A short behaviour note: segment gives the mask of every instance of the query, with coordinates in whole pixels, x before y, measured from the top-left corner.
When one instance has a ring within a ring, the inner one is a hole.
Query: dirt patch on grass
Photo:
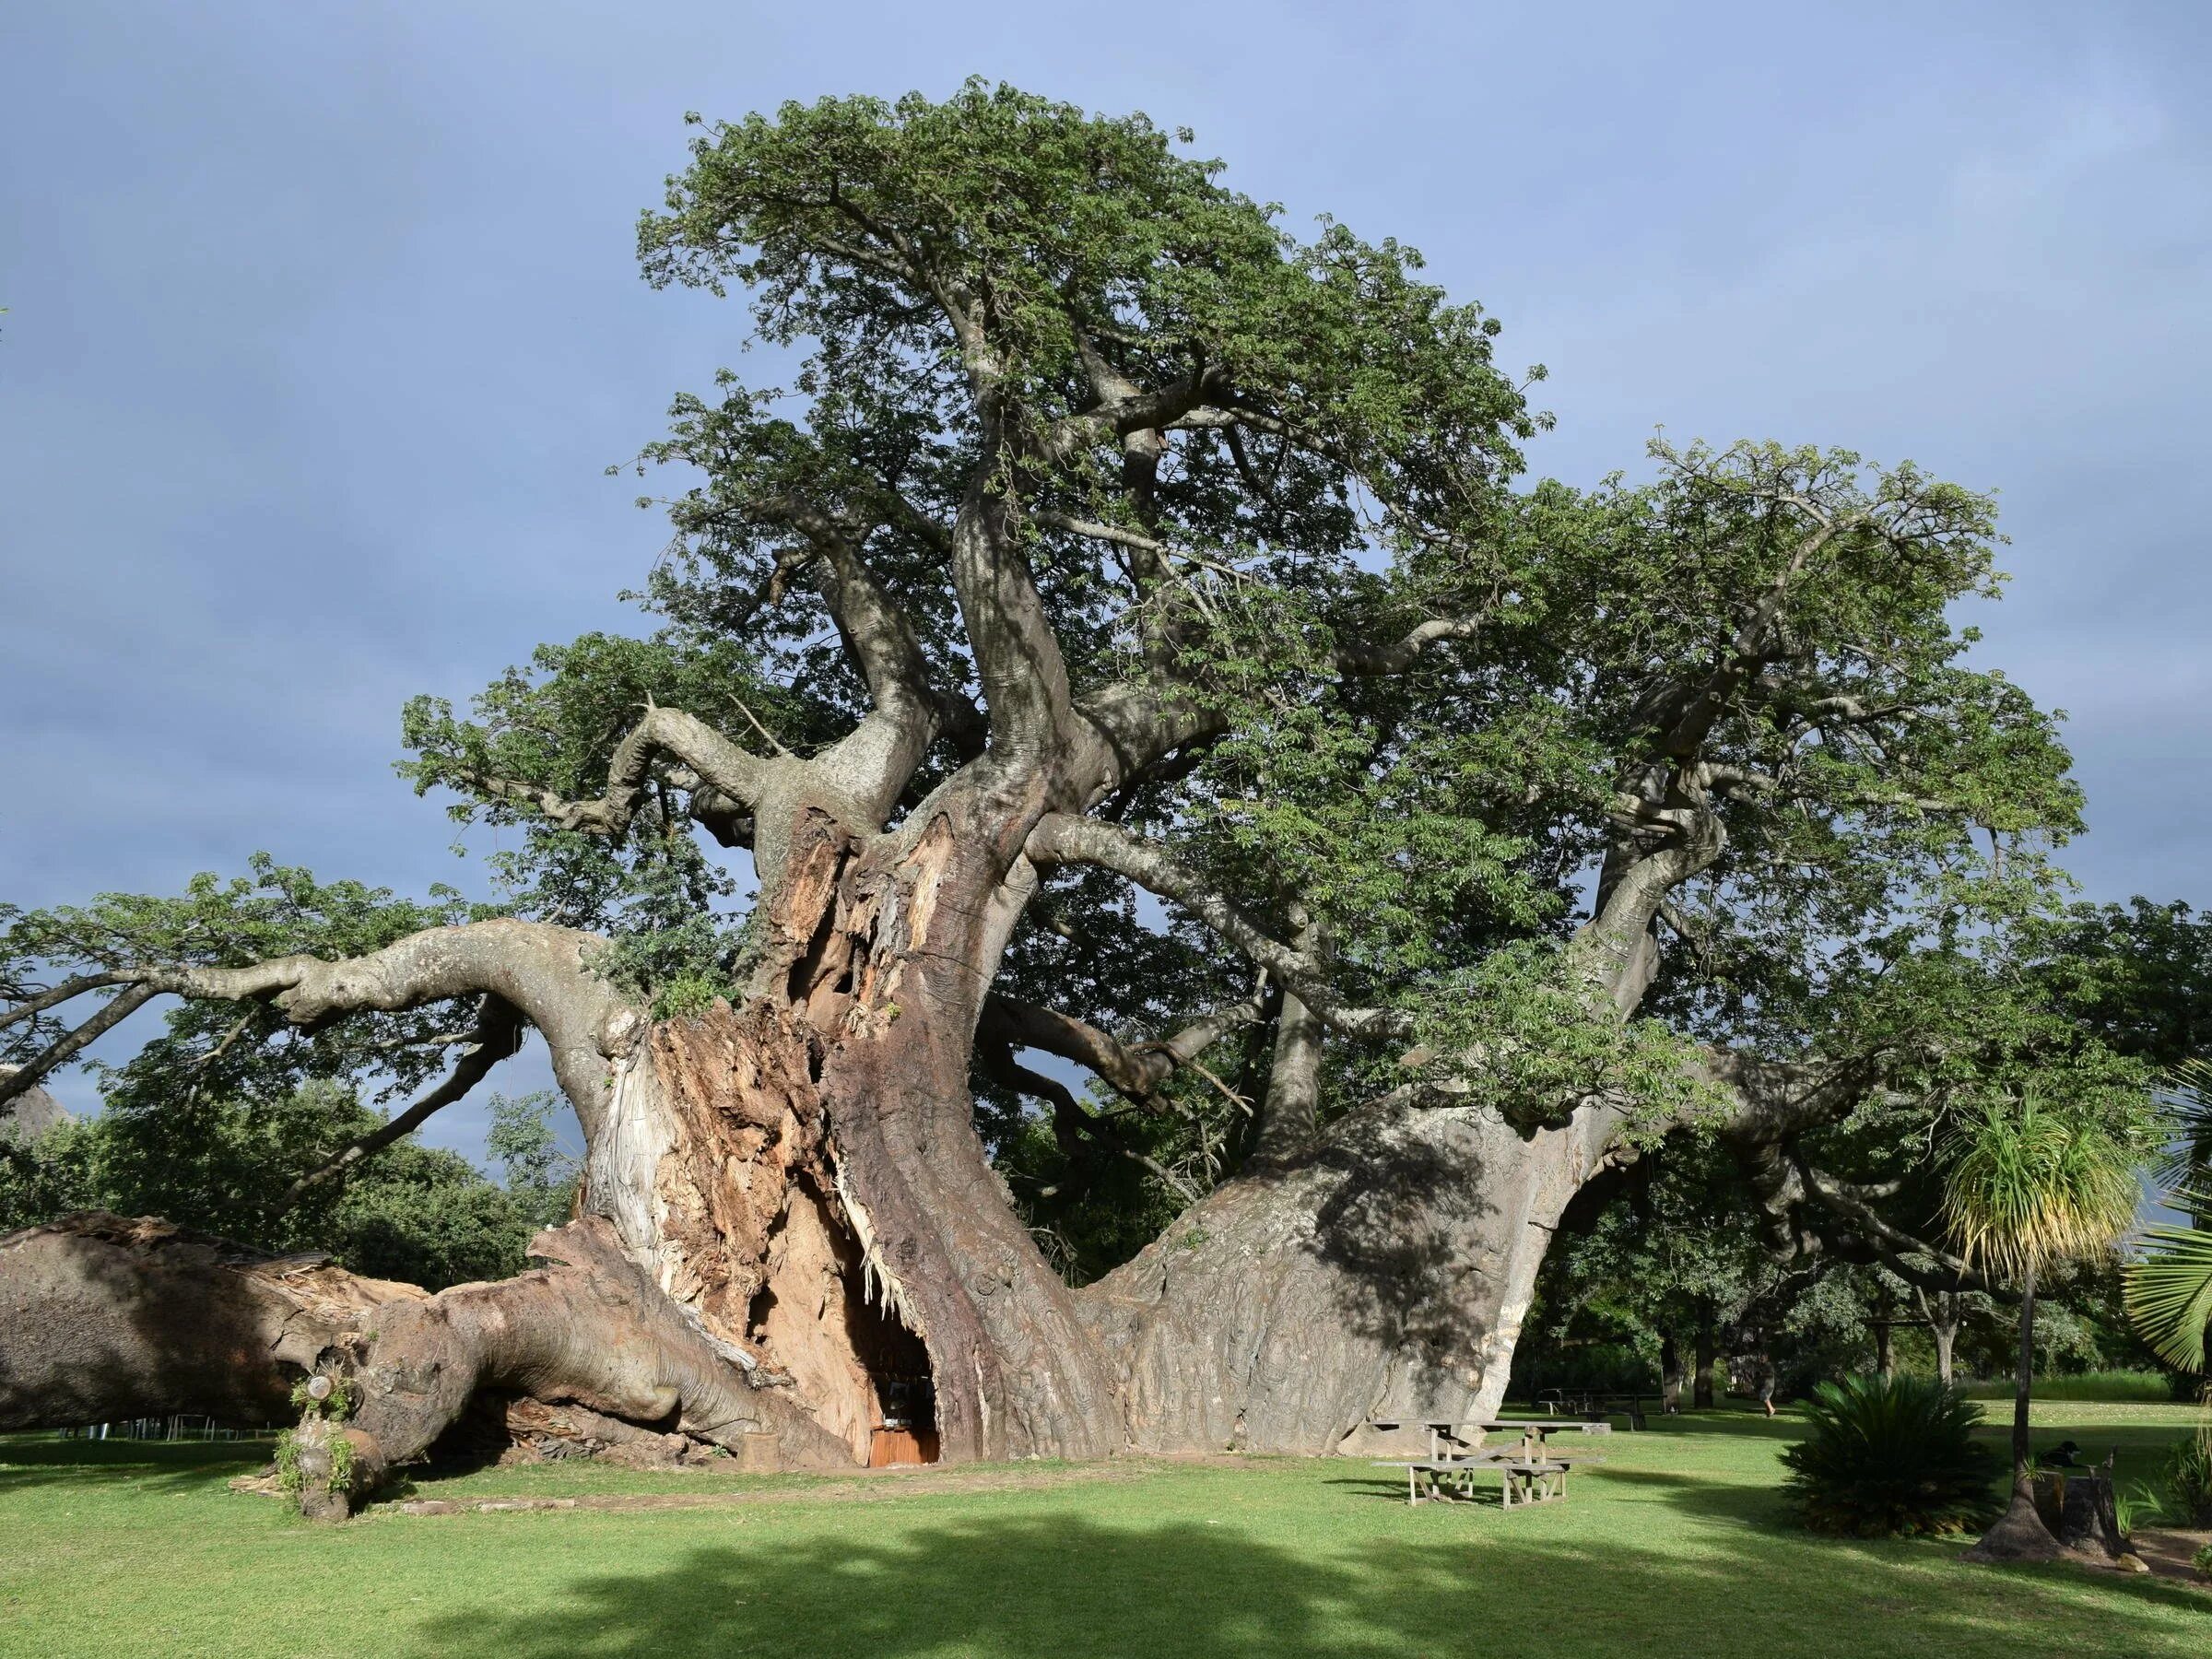
[[[2192,1561],[2196,1552],[2212,1544],[2212,1529],[2192,1530],[2144,1530],[2134,1535],[2131,1540],[2136,1550],[2154,1575],[2190,1583],[2201,1589],[2212,1590],[2212,1585],[2198,1573]]]
[[[1169,1468],[1194,1465],[1243,1466],[1246,1461],[1230,1455],[1201,1458],[1134,1459],[1031,1469],[1007,1466],[869,1470],[804,1485],[710,1492],[667,1492],[547,1497],[418,1498],[377,1505],[366,1512],[415,1516],[549,1511],[631,1512],[746,1507],[798,1501],[862,1502],[927,1495],[982,1493],[1139,1479]]]

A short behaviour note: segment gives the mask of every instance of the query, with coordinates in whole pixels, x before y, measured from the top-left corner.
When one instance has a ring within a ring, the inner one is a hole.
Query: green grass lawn
[[[1722,1411],[1598,1441],[1607,1466],[1574,1479],[1568,1503],[1508,1513],[1488,1506],[1405,1505],[1391,1473],[1340,1459],[982,1470],[968,1489],[944,1489],[950,1472],[838,1479],[640,1475],[555,1465],[418,1481],[415,1496],[446,1498],[606,1493],[735,1493],[747,1500],[708,1507],[410,1516],[382,1509],[341,1528],[313,1527],[223,1484],[255,1459],[252,1446],[0,1440],[0,1653],[53,1659],[90,1654],[574,1656],[726,1654],[1085,1659],[1087,1655],[1473,1654],[1791,1655],[2201,1655],[2212,1649],[2212,1596],[2174,1583],[2057,1570],[1992,1571],[1959,1564],[1959,1543],[1865,1544],[1815,1539],[1791,1528],[1779,1498],[1777,1453],[1796,1427]],[[2053,1404],[2038,1408],[2039,1433],[2062,1431],[2142,1474],[2192,1420],[2182,1406]]]

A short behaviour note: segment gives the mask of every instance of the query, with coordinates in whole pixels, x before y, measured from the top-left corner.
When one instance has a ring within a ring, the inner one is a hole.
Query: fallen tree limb
[[[152,1218],[128,1219],[93,1211],[0,1239],[0,1430],[37,1429],[184,1411],[252,1427],[292,1417],[297,1385],[317,1389],[283,1459],[305,1514],[343,1519],[401,1464],[425,1453],[483,1390],[564,1405],[721,1447],[748,1469],[853,1467],[853,1453],[763,1371],[748,1373],[733,1350],[703,1333],[622,1253],[607,1221],[595,1216],[537,1235],[530,1250],[547,1264],[506,1281],[459,1286],[431,1297],[414,1287],[362,1278],[319,1258],[274,1258]]]

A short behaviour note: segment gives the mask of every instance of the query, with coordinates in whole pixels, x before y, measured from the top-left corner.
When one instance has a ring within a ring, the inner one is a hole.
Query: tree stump
[[[2088,1468],[2044,1470],[2035,1476],[2037,1511],[2063,1548],[2111,1560],[2124,1554],[2126,1545],[2118,1524],[2112,1464]]]

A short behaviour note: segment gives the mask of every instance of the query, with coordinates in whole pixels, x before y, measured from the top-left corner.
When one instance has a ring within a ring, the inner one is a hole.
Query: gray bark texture
[[[7,1105],[0,1107],[0,1135],[25,1143],[37,1139],[52,1129],[70,1121],[70,1116],[46,1089],[32,1085]],[[0,1067],[0,1077],[11,1076],[14,1068]]]
[[[0,1237],[0,1430],[66,1427],[133,1417],[184,1413],[253,1426],[291,1418],[290,1389],[334,1343],[384,1306],[425,1300],[415,1287],[362,1278],[315,1257],[279,1258],[151,1218],[131,1219],[94,1211]]]
[[[1564,1206],[1603,1157],[1608,1126],[1595,1110],[1568,1127],[1524,1137],[1481,1107],[1376,1109],[1354,1115],[1294,1162],[1263,1169],[1217,1189],[1135,1259],[1081,1293],[1087,1319],[1120,1378],[1126,1441],[1143,1451],[1247,1450],[1307,1453],[1358,1449],[1371,1442],[1367,1423],[1477,1418],[1497,1413],[1544,1252]]]
[[[749,1469],[849,1465],[851,1454],[781,1389],[689,1320],[623,1254],[607,1222],[595,1217],[539,1234],[530,1248],[546,1265],[501,1283],[459,1286],[432,1297],[414,1287],[364,1278],[315,1257],[277,1258],[149,1218],[133,1220],[95,1212],[0,1238],[0,1304],[7,1313],[0,1347],[0,1431],[61,1427],[146,1415],[193,1414],[253,1427],[294,1417],[293,1385],[318,1375],[344,1389],[350,1408],[324,1432],[302,1438],[302,1506],[311,1515],[344,1515],[394,1466],[427,1450],[482,1393],[570,1404],[634,1424],[652,1424],[726,1449]],[[338,1434],[351,1443],[348,1476],[335,1479],[327,1441]]]

